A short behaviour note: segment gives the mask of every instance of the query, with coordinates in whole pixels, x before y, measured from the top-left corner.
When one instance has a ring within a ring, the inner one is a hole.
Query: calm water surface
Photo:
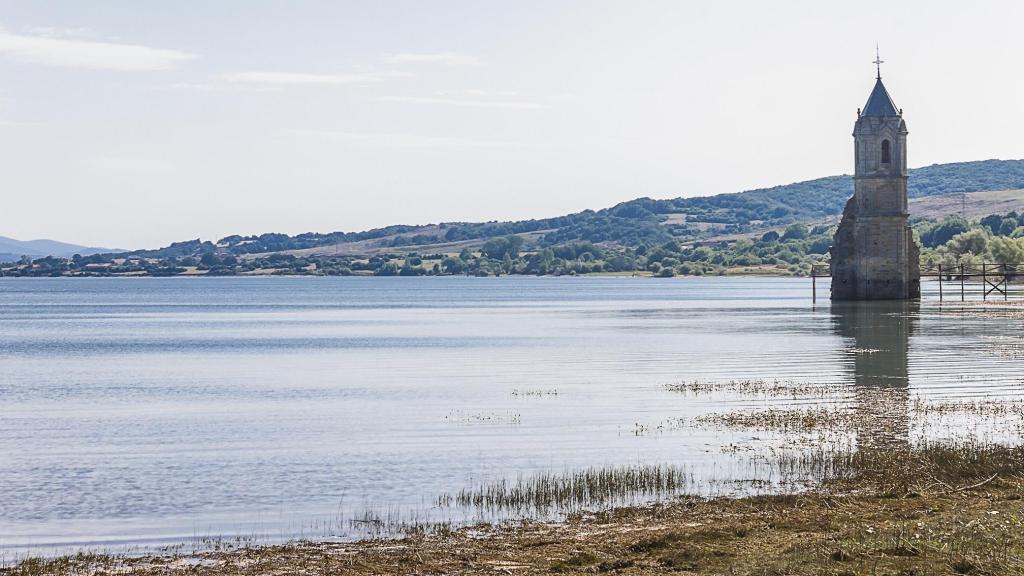
[[[881,386],[901,390],[904,401],[1019,397],[1023,321],[1012,316],[995,320],[926,302],[919,307],[813,307],[807,279],[509,278],[0,279],[0,550],[9,555],[69,546],[108,547],[168,544],[211,535],[250,535],[268,539],[339,536],[341,521],[368,509],[429,510],[437,496],[490,480],[602,465],[670,463],[688,466],[697,478],[739,475],[721,448],[758,439],[758,434],[689,428],[648,433],[662,423],[714,411],[745,409],[800,400],[681,394],[664,387],[676,381],[758,379],[837,383],[849,392],[827,402],[856,405],[863,390]]]

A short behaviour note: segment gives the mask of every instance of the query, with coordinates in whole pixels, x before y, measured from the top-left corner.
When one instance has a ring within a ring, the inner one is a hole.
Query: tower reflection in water
[[[864,302],[833,302],[831,308],[833,330],[844,339],[845,365],[850,374],[854,390],[857,442],[859,447],[886,446],[906,446],[909,442],[910,425],[909,416],[910,404],[908,362],[909,343],[918,319],[919,304],[913,301],[868,301]]]

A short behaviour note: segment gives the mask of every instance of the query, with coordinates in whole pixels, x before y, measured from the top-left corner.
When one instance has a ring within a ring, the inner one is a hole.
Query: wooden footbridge
[[[1013,264],[981,263],[979,264],[961,264],[953,266],[938,265],[921,268],[920,274],[922,282],[928,279],[938,284],[938,296],[940,301],[958,298],[962,302],[979,296],[983,301],[992,298],[1008,300],[1011,295],[1024,297],[1024,265]],[[812,300],[816,302],[817,292],[816,282],[818,278],[831,278],[828,266],[816,265],[811,268],[812,288]]]

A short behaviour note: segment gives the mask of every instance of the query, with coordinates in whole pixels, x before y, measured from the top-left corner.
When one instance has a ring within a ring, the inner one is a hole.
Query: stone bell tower
[[[880,77],[880,58],[874,62],[879,67],[875,85],[854,126],[855,156],[854,195],[847,203],[831,248],[832,300],[901,300],[919,298],[920,292],[919,251],[908,223],[906,142],[908,132],[901,111],[896,108]]]

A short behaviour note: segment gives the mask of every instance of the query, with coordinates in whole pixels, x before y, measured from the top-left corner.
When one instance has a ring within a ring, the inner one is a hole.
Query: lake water
[[[346,536],[342,520],[372,510],[429,512],[437,496],[496,479],[597,466],[645,463],[684,464],[698,480],[741,477],[750,470],[727,454],[729,445],[771,443],[773,437],[755,432],[664,425],[710,412],[814,401],[857,406],[865,389],[897,389],[899,401],[1020,397],[1024,319],[1009,312],[995,319],[927,299],[919,306],[812,306],[808,279],[703,278],[662,280],[635,278],[278,278],[183,279],[0,279],[0,553],[173,544],[209,536],[242,535],[260,540]],[[740,378],[835,384],[842,391],[831,399],[753,398],[735,394],[682,394],[665,386],[686,381],[724,382]],[[924,424],[908,420],[896,433],[911,435]],[[978,427],[968,419],[953,423],[963,429]]]

